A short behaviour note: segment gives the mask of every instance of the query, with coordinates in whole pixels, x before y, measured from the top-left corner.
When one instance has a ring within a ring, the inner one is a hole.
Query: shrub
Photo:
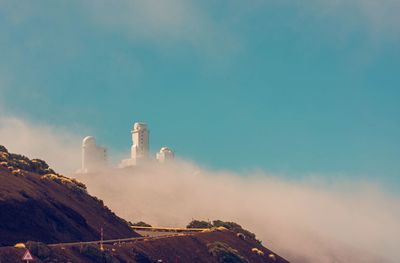
[[[248,238],[252,239],[260,243],[262,243],[260,241],[256,239],[256,235],[248,230],[244,229],[238,224],[234,222],[231,222],[219,220],[215,220],[211,223],[209,222],[196,220],[192,220],[187,226],[187,228],[213,228],[217,230],[223,230],[227,229],[236,233],[241,233],[242,235],[238,236],[238,237],[243,239]]]
[[[13,246],[16,248],[26,248],[25,244],[23,243],[17,243]]]
[[[20,169],[16,169],[12,171],[12,173],[14,176],[18,176],[23,175]]]
[[[43,260],[50,257],[51,255],[51,250],[46,244],[39,242],[28,241],[26,244],[26,246],[30,251],[33,255],[42,260]]]
[[[120,260],[114,256],[108,251],[101,251],[97,246],[93,245],[83,245],[80,247],[74,247],[75,250],[79,249],[79,252],[90,259],[94,262],[99,263],[120,263]]]
[[[272,260],[272,261],[276,261],[276,256],[272,253],[271,252],[268,256],[268,258]]]
[[[242,233],[237,233],[237,235],[236,233],[237,237],[243,240],[247,239],[246,238],[246,236]]]
[[[54,174],[56,174],[48,165],[45,161],[38,159],[33,159],[31,160],[27,157],[23,155],[17,154],[9,153],[5,147],[0,145],[0,162],[6,162],[11,166],[21,169],[25,171],[36,173],[40,175],[49,174],[49,173]]]
[[[252,248],[251,250],[252,252],[261,256],[264,256],[264,252],[257,248]]]
[[[146,223],[142,221],[140,221],[136,223],[130,223],[131,226],[148,227],[152,227],[151,225]]]
[[[0,152],[3,152],[8,153],[8,150],[6,149],[7,148],[1,145],[0,146]]]
[[[31,170],[29,171],[37,173],[41,175],[50,174],[57,174],[54,170],[50,168],[48,164],[44,161],[40,159],[32,159],[30,162]]]
[[[207,245],[209,253],[220,263],[244,263],[248,262],[245,258],[240,255],[238,251],[230,247],[226,244],[221,242],[215,242],[207,244]]]
[[[211,228],[214,226],[211,223],[206,221],[192,220],[187,226],[187,228]]]
[[[234,222],[226,222],[219,220],[214,220],[213,222],[213,226],[216,227],[224,227],[232,231],[237,233],[241,233],[245,236],[257,241],[257,242],[261,243],[260,241],[256,239],[256,235],[253,233],[247,230],[242,228],[242,226]]]
[[[5,152],[1,152],[0,150],[0,161],[8,161],[9,157],[9,154]]]
[[[228,231],[228,229],[222,226],[218,226],[220,227],[213,227],[214,230],[221,231]]]
[[[73,178],[69,178],[61,175],[55,174],[47,174],[41,177],[42,180],[53,181],[59,184],[65,185],[67,188],[78,191],[82,192],[86,192],[86,187],[84,184]]]
[[[23,159],[19,160],[14,161],[16,162],[16,165],[17,167],[26,171],[31,171],[31,167],[30,162]]]

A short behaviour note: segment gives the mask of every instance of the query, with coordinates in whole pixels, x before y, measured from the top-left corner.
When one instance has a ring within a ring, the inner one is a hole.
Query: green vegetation
[[[54,170],[50,168],[49,168],[48,164],[44,161],[39,159],[33,159],[31,160],[27,157],[22,155],[9,153],[7,149],[3,146],[0,145],[0,162],[2,162],[2,166],[8,165],[6,166],[11,167],[14,169],[20,169],[29,172],[36,173],[40,175],[43,175],[51,173],[52,174],[56,174]]]
[[[207,246],[209,253],[220,263],[244,263],[248,262],[245,258],[240,255],[238,251],[230,247],[226,244],[222,242],[211,242],[213,243],[208,243]]]
[[[256,235],[253,233],[247,230],[242,228],[242,226],[234,222],[230,222],[226,221],[226,222],[220,220],[217,220],[213,221],[213,226],[216,227],[224,227],[236,233],[240,233],[244,235],[246,237],[257,241],[260,243],[261,243],[260,241],[256,239]]]
[[[136,223],[131,223],[130,221],[130,226],[134,226],[145,227],[152,227],[151,225],[146,223],[142,221],[140,221]]]
[[[192,220],[187,226],[187,228],[212,228],[213,226],[210,222],[197,220]]]
[[[8,150],[6,149],[7,148],[1,145],[0,146],[0,152],[3,152],[8,153]]]
[[[53,181],[59,184],[65,185],[66,187],[76,191],[79,191],[86,192],[86,185],[85,185],[77,180],[78,179],[66,177],[62,175],[56,174],[46,174],[41,177],[42,180]]]
[[[215,220],[211,223],[206,221],[194,220],[192,220],[187,226],[187,228],[214,228],[223,227],[236,233],[240,233],[241,235],[237,237],[239,237],[243,239],[248,238],[252,239],[260,243],[262,243],[260,241],[256,239],[256,235],[253,233],[245,229],[240,225],[234,222],[225,221],[219,220]]]
[[[27,157],[22,155],[9,153],[5,147],[0,145],[0,165],[6,168],[11,171],[14,176],[23,176],[27,174],[24,172],[29,172],[38,174],[42,176],[41,179],[49,181],[53,181],[59,184],[61,184],[73,190],[82,192],[86,192],[86,186],[82,183],[75,179],[66,177],[57,173],[52,169],[51,169],[45,161],[38,159],[33,159],[31,160]]]

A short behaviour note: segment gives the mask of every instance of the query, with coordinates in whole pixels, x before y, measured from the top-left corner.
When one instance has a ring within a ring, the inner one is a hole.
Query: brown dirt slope
[[[216,263],[220,262],[224,263],[285,263],[289,262],[265,248],[253,239],[244,239],[240,238],[233,232],[227,231],[215,231],[207,233],[199,233],[174,237],[154,238],[126,243],[109,245],[105,245],[105,251],[101,252],[97,246],[90,246],[58,247],[52,248],[48,251],[40,249],[45,252],[40,253],[41,258],[35,257],[34,263],[47,262],[82,262],[95,263],[99,262],[126,263],[151,263],[155,262],[172,263]],[[235,251],[240,255],[241,260],[216,257],[210,253],[208,246],[216,241],[224,244]],[[0,262],[18,262],[24,253],[25,249],[10,248],[4,247],[0,249]],[[252,251],[255,248],[264,253],[257,254]]]
[[[9,153],[4,147],[0,146],[0,245],[12,245],[18,242],[24,242],[28,240],[40,241],[46,243],[52,243],[76,241],[87,241],[100,239],[100,228],[104,227],[104,239],[140,236],[130,229],[125,221],[118,217],[105,206],[102,201],[87,194],[85,186],[79,182],[55,173],[45,162],[37,159],[31,160],[23,156]]]

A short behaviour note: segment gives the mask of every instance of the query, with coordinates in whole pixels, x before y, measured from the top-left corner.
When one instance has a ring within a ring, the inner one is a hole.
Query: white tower
[[[148,124],[136,122],[138,123],[135,123],[131,132],[132,136],[131,158],[133,161],[134,159],[134,164],[137,164],[143,161],[148,159],[149,151],[149,131],[147,127],[147,125]]]
[[[123,160],[122,161],[119,167],[122,168],[139,165],[144,162],[146,162],[149,158],[149,131],[146,124],[137,122],[136,124],[135,122],[131,131],[132,137],[131,158]]]
[[[92,172],[97,171],[106,166],[106,149],[102,147],[96,145],[96,141],[94,137],[92,136],[88,136],[83,139],[82,144],[82,165],[81,172],[84,173]]]
[[[156,155],[157,160],[162,163],[169,161],[174,159],[174,153],[167,147],[162,147],[158,153]]]

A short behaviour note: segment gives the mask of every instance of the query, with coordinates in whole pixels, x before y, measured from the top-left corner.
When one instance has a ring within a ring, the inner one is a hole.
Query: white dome
[[[162,147],[160,150],[160,152],[173,152],[167,147]]]
[[[157,160],[162,163],[169,161],[174,159],[174,155],[173,151],[169,148],[164,146],[160,150],[156,155]]]
[[[83,146],[92,145],[96,143],[95,137],[91,136],[88,136],[84,138],[82,142],[82,144]]]

